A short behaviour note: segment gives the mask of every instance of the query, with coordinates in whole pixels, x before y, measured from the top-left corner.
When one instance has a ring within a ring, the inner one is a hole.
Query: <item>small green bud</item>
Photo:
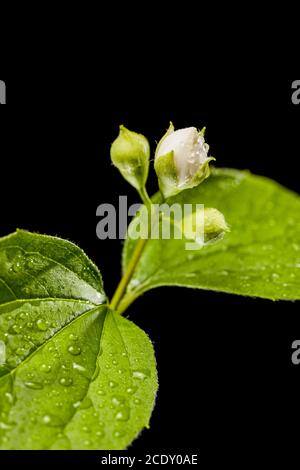
[[[160,189],[164,197],[167,198],[175,195],[183,190],[197,186],[210,175],[209,162],[215,158],[208,157],[209,146],[205,143],[204,136],[205,129],[199,132],[195,127],[186,128],[175,131],[172,122],[167,132],[158,145],[156,150],[154,166],[158,177]]]
[[[126,180],[139,191],[145,186],[147,180],[149,168],[150,149],[148,141],[143,135],[130,131],[121,125],[119,135],[113,143],[111,147],[111,158],[112,162],[118,169]]]
[[[214,242],[218,240],[223,237],[225,233],[229,231],[229,228],[227,224],[223,214],[215,208],[201,208],[196,211],[183,219],[184,228],[183,226],[184,235],[188,239],[193,240],[200,241],[205,244]]]

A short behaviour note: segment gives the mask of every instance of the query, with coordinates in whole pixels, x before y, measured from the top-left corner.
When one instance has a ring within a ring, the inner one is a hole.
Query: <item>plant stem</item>
[[[132,276],[136,266],[143,252],[145,246],[148,240],[148,237],[147,238],[139,239],[135,248],[132,256],[127,267],[126,271],[120,281],[110,303],[110,307],[114,310],[116,310],[126,290],[126,288]],[[151,207],[152,203],[150,198],[145,187],[143,187],[138,191],[142,201],[146,207],[148,211],[148,236],[150,232],[150,226],[149,224],[151,220]]]
[[[135,268],[141,256],[145,246],[147,239],[139,239],[137,243],[136,247],[128,265],[127,269],[120,282],[115,292],[111,301],[110,306],[113,310],[116,310],[122,298],[128,284],[131,278]]]
[[[142,187],[138,192],[142,201],[147,208],[147,209],[151,211],[151,207],[152,203],[150,198],[147,192],[146,187]]]

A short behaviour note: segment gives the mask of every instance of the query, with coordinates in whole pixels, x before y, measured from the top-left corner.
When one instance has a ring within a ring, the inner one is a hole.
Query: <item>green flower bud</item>
[[[227,224],[223,214],[215,208],[202,208],[189,215],[183,219],[183,231],[186,239],[194,240],[204,244],[215,242],[223,237],[225,233],[229,231],[229,228]]]
[[[154,167],[158,177],[160,189],[165,198],[176,195],[183,190],[197,186],[210,175],[209,166],[209,162],[215,158],[208,157],[209,146],[205,143],[204,136],[205,128],[200,133],[195,127],[186,128],[175,131],[172,122],[167,132],[158,145],[156,150]]]
[[[118,169],[126,180],[139,191],[145,186],[147,180],[149,168],[150,149],[148,141],[143,135],[130,131],[121,125],[119,135],[113,143],[111,147],[111,158],[112,162]]]

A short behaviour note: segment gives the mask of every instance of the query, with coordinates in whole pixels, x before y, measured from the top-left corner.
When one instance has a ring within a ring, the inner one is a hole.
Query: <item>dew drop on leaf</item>
[[[59,383],[63,386],[66,386],[67,387],[72,385],[73,383],[73,381],[71,377],[63,377],[59,379]]]
[[[81,348],[79,346],[75,345],[72,345],[68,347],[68,352],[73,355],[76,356],[80,354],[81,352]]]
[[[116,420],[121,421],[128,421],[130,416],[130,409],[127,407],[125,407],[121,409],[123,410],[118,411],[116,415],[115,416]]]
[[[40,318],[41,319],[38,319],[36,323],[37,327],[40,331],[46,331],[48,328],[48,324],[45,320]]]
[[[112,404],[116,407],[118,407],[124,405],[125,401],[124,397],[120,396],[113,396],[111,400]]]
[[[72,341],[77,341],[78,340],[78,336],[72,333],[69,335],[69,339]]]
[[[127,393],[131,395],[135,393],[137,391],[137,387],[133,386],[132,387],[128,387],[126,391],[127,391]]]
[[[32,381],[28,381],[24,383],[25,386],[30,389],[36,390],[43,389],[43,385],[39,382]]]
[[[40,367],[40,371],[45,373],[49,373],[50,372],[52,368],[51,366],[46,364],[42,364]]]
[[[109,381],[108,385],[109,385],[110,388],[114,388],[118,386],[118,384],[117,383],[113,381]]]
[[[13,395],[9,392],[6,392],[5,394],[5,398],[6,398],[9,404],[13,404],[14,403],[14,399]]]
[[[86,368],[83,366],[79,364],[74,362],[72,365],[73,367],[73,369],[78,370],[80,372],[86,372]]]
[[[119,438],[124,436],[124,433],[120,431],[115,431],[114,433],[114,437]]]
[[[144,369],[142,370],[134,370],[132,373],[133,378],[136,379],[143,381],[144,380],[151,376],[151,374],[149,370],[148,369]]]
[[[61,426],[62,424],[61,419],[57,416],[50,414],[45,414],[42,419],[43,423],[49,426],[56,427]]]

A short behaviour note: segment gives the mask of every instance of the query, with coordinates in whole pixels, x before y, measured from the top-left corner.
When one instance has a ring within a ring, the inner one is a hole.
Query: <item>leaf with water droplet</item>
[[[70,243],[56,238],[36,235],[21,231],[0,240],[0,341],[5,342],[5,363],[1,364],[0,383],[0,407],[13,421],[8,421],[1,417],[0,449],[123,449],[148,425],[155,398],[157,386],[154,354],[151,343],[146,335],[129,321],[108,310],[107,305],[99,305],[105,301],[100,274],[79,248]],[[134,385],[130,364],[135,364],[135,370],[151,370],[149,378]],[[132,399],[137,396],[146,405],[138,410]],[[9,270],[15,262],[19,262],[22,257],[22,270]],[[126,390],[135,390],[134,397]]]
[[[170,239],[149,240],[138,263],[119,308],[121,312],[136,298],[148,290],[158,286],[171,285],[212,290],[277,300],[281,299],[300,300],[300,196],[269,179],[253,175],[246,171],[214,169],[210,178],[194,189],[187,190],[168,200],[170,204],[179,203],[182,208],[184,204],[203,204],[217,209],[223,213],[230,229],[223,239],[212,245],[208,245],[194,251],[186,250],[186,240]],[[123,253],[123,271],[125,272],[137,242],[129,237],[125,241]],[[161,203],[160,198],[158,194],[152,199],[157,203]],[[277,273],[281,278],[272,278],[272,273]]]

